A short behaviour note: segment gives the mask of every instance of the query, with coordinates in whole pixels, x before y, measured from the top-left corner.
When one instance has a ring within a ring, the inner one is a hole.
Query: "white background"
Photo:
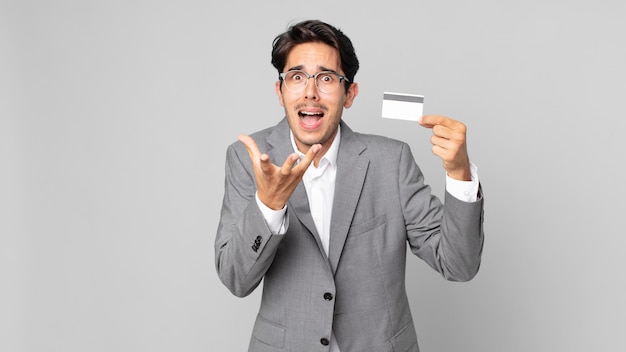
[[[439,160],[430,153],[429,132],[412,122],[380,118],[383,91],[425,94],[424,113],[447,115],[467,123],[470,158],[478,165],[486,200],[486,239],[481,272],[469,283],[447,283],[417,258],[410,257],[407,284],[422,351],[520,352],[525,351],[622,351],[626,319],[624,179],[626,68],[626,3],[617,0],[445,1],[246,1],[13,1],[0,2],[0,350],[11,352],[68,351],[245,351],[260,298],[260,289],[242,300],[231,295],[215,274],[213,243],[222,202],[225,148],[241,134],[275,124],[283,115],[273,88],[277,75],[270,63],[271,40],[293,22],[314,17],[335,24],[353,39],[362,67],[356,77],[361,89],[354,106],[343,115],[346,122],[357,131],[382,134],[408,142],[434,191],[442,196],[444,176]]]

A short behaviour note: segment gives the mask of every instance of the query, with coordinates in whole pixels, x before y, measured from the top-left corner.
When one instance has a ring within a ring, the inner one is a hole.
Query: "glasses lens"
[[[285,84],[289,90],[296,91],[300,91],[304,89],[308,82],[308,78],[305,72],[301,71],[288,71],[285,76],[284,79]]]
[[[335,91],[339,87],[340,81],[339,77],[335,74],[331,72],[319,72],[316,78],[316,84],[318,88],[321,91],[325,93],[331,93]]]

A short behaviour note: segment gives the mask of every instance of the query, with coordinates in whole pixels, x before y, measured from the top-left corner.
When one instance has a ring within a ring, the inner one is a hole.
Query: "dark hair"
[[[318,20],[306,20],[290,26],[287,31],[275,37],[273,44],[272,57],[271,64],[281,73],[286,63],[287,57],[292,48],[299,44],[311,42],[320,42],[328,45],[338,50],[340,57],[342,69],[349,82],[345,81],[345,89],[347,91],[359,68],[359,63],[354,48],[350,39],[340,30],[333,26]]]

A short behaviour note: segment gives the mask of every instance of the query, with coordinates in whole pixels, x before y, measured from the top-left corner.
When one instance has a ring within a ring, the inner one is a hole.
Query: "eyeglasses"
[[[323,93],[329,94],[335,92],[340,86],[343,80],[349,82],[348,78],[331,71],[321,71],[314,75],[311,75],[306,72],[299,70],[292,70],[278,74],[289,90],[295,92],[300,92],[304,90],[307,85],[310,78],[314,78],[316,87]]]

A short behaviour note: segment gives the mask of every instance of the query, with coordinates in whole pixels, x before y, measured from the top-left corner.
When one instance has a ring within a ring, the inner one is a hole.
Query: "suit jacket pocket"
[[[268,321],[259,316],[258,316],[255,322],[253,333],[253,339],[252,346],[255,347],[250,350],[254,351],[278,351],[284,349],[285,333],[285,328]],[[258,342],[260,342],[264,345],[274,347],[274,349],[262,348]]]
[[[353,224],[350,227],[349,232],[349,236],[358,236],[369,232],[373,230],[386,223],[386,218],[383,214],[374,218],[364,222]]]

